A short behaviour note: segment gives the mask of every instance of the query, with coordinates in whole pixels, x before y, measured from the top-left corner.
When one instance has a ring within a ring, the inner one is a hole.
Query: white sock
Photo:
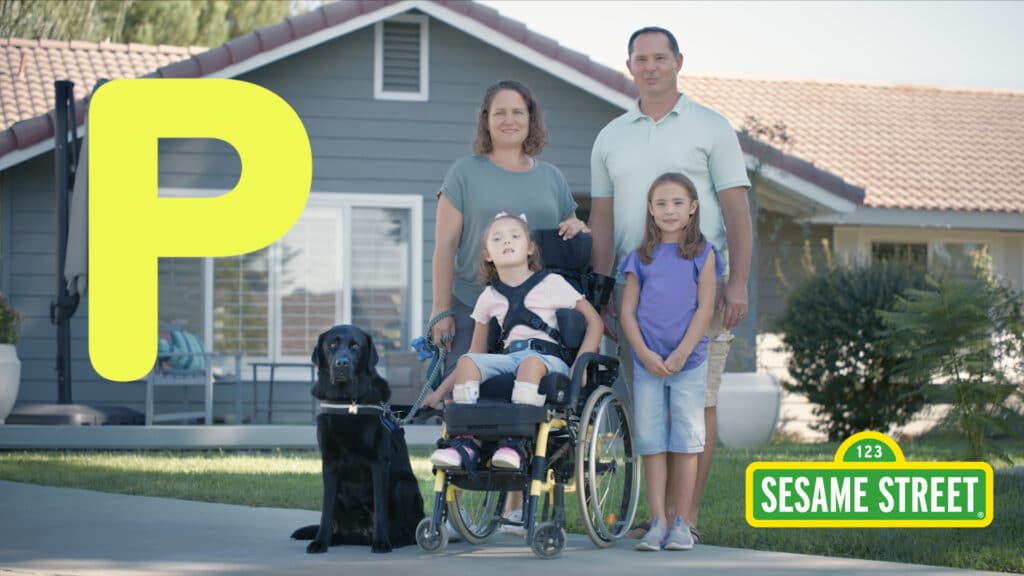
[[[512,402],[516,404],[524,404],[538,406],[543,406],[547,395],[538,394],[539,385],[532,383],[516,380],[514,384],[512,395]]]
[[[453,390],[453,398],[456,403],[463,404],[476,404],[479,397],[479,393],[480,381],[468,381],[461,384],[455,384]]]

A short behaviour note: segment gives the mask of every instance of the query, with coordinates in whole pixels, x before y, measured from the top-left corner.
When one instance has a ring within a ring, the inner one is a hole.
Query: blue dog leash
[[[436,389],[440,384],[448,351],[447,345],[454,339],[452,335],[442,335],[440,346],[434,343],[430,337],[434,326],[443,319],[454,316],[453,312],[449,309],[441,312],[429,321],[425,331],[425,335],[411,341],[410,345],[417,353],[421,362],[432,357],[428,370],[429,375],[426,384],[422,389],[418,397],[401,423],[403,425],[410,423],[420,407],[427,394]]]

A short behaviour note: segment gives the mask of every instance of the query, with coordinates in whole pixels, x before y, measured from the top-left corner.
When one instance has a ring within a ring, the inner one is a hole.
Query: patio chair
[[[216,385],[231,384],[235,386],[234,414],[236,423],[241,421],[241,353],[205,352],[199,338],[176,325],[161,325],[158,357],[153,369],[146,378],[145,425],[149,426],[160,422],[202,419],[204,424],[212,425],[214,415],[214,389]],[[201,388],[203,410],[186,410],[156,414],[155,410],[157,405],[156,391],[167,388],[176,388],[181,391],[187,405],[189,396],[188,389]]]

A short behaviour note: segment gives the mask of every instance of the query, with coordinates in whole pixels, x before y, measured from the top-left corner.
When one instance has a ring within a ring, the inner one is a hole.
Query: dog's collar
[[[369,405],[365,404],[345,403],[320,402],[319,407],[320,413],[331,414],[358,415],[384,415],[390,412],[389,408],[380,404]]]

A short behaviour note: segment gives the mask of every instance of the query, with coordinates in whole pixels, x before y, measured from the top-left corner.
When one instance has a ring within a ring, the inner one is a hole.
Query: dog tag
[[[351,404],[348,409],[348,413],[351,415],[357,415],[358,413],[358,406],[355,404]]]

